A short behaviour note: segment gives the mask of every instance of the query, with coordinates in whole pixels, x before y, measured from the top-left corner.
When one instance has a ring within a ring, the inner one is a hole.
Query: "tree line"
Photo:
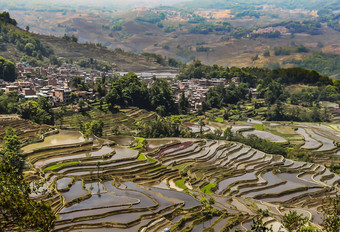
[[[105,98],[111,109],[113,109],[117,106],[124,107],[135,106],[144,109],[156,111],[159,115],[163,116],[172,114],[176,113],[178,109],[173,96],[173,91],[167,81],[163,79],[155,79],[149,88],[148,88],[146,84],[138,78],[136,74],[130,73],[126,75],[119,78],[111,83],[111,87]]]

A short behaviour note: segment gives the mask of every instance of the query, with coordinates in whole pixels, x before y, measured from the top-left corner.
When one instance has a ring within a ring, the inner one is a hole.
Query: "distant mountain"
[[[89,60],[95,61],[99,65],[107,66],[115,70],[122,71],[131,71],[136,72],[141,71],[164,70],[172,69],[164,62],[161,64],[155,57],[138,54],[131,52],[125,52],[124,50],[120,49],[111,50],[99,44],[95,44],[91,43],[83,44],[77,42],[77,37],[66,36],[62,37],[50,36],[32,33],[30,32],[28,27],[24,30],[16,26],[16,21],[10,17],[8,13],[6,12],[0,14],[0,53],[4,58],[16,61],[25,61],[34,64],[45,64],[54,60],[55,62],[62,61],[83,62]]]

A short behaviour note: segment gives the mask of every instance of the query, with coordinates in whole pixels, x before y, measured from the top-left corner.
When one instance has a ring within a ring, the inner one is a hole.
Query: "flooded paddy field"
[[[58,216],[55,231],[161,231],[165,228],[171,228],[178,231],[185,228],[178,225],[184,225],[194,231],[232,231],[238,228],[246,232],[251,227],[252,219],[257,213],[258,203],[269,204],[274,208],[285,210],[288,204],[292,204],[294,208],[308,210],[308,200],[312,197],[321,204],[324,191],[330,187],[338,191],[339,176],[333,173],[325,166],[290,160],[278,155],[270,155],[236,142],[176,138],[154,139],[146,140],[147,150],[140,151],[131,148],[136,139],[132,137],[110,137],[117,145],[104,141],[95,141],[82,147],[78,146],[86,141],[78,132],[61,132],[45,138],[44,142],[29,145],[23,149],[27,152],[27,161],[30,166],[50,177],[48,186],[50,192],[56,193],[54,197],[50,199],[53,203],[53,208]],[[280,211],[270,210],[271,224],[278,225],[281,216]],[[310,209],[315,215],[320,215],[319,209],[314,202]],[[305,130],[311,140],[319,141],[319,137],[315,138]],[[204,217],[205,212],[211,212],[211,217]],[[322,141],[323,146],[331,147]],[[59,149],[67,145],[71,147]]]

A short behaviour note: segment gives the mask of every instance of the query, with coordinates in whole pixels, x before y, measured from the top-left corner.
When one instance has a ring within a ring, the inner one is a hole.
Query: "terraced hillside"
[[[34,147],[24,147],[27,159],[32,168],[46,174],[48,194],[33,197],[49,200],[58,216],[55,231],[160,231],[166,227],[174,231],[231,231],[238,228],[244,231],[251,229],[252,220],[260,209],[269,211],[269,216],[264,219],[266,225],[273,225],[274,229],[280,227],[280,219],[286,211],[293,209],[307,216],[318,226],[321,221],[321,204],[326,195],[333,195],[339,192],[340,176],[332,173],[324,166],[303,162],[298,162],[286,159],[282,156],[266,154],[239,143],[234,142],[192,139],[167,138],[163,139],[136,139],[132,137],[113,137],[109,140],[98,139],[89,141],[82,139],[78,132],[71,132],[74,140],[62,140],[63,136],[53,135],[48,139]]]
[[[118,113],[112,113],[104,106],[102,110],[94,106],[92,110],[82,114],[71,114],[65,117],[63,121],[63,128],[74,130],[79,130],[80,123],[83,123],[88,121],[97,120],[101,119],[104,123],[104,129],[103,134],[109,136],[111,133],[111,129],[114,125],[118,125],[120,130],[122,133],[130,131],[135,129],[135,123],[142,120],[146,121],[154,119],[157,117],[156,113],[137,108],[132,107],[125,109],[120,109]]]
[[[16,115],[1,115],[0,118],[0,144],[2,143],[2,139],[5,134],[6,129],[7,127],[11,127],[15,129],[19,137],[20,142],[23,144],[30,142],[35,141],[41,140],[41,134],[46,132],[52,129],[48,126],[44,125],[42,126],[32,122],[28,120],[24,120],[20,118]]]
[[[251,119],[243,122],[240,121],[235,123],[224,121],[219,122],[207,119],[206,126],[202,127],[205,133],[214,133],[217,129],[224,130],[227,128],[231,128],[231,130],[235,135],[239,134],[247,137],[251,135],[255,135],[260,138],[289,147],[295,148],[308,153],[309,158],[320,164],[329,165],[340,162],[340,158],[339,154],[340,150],[340,132],[339,125],[335,122],[318,124],[320,123],[303,123],[281,122],[269,122]],[[195,123],[190,123],[189,128],[194,132],[199,133],[200,127],[197,122]],[[187,122],[183,124],[187,126]]]

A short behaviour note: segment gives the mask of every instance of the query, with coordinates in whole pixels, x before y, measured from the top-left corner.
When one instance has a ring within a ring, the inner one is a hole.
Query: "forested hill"
[[[28,26],[25,30],[16,27],[16,20],[11,18],[8,12],[0,13],[0,54],[5,58],[16,62],[21,61],[27,62],[33,65],[42,65],[50,63],[55,64],[59,62],[65,62],[85,63],[85,68],[88,60],[94,60],[96,64],[94,68],[105,71],[114,70],[139,72],[137,71],[170,70],[166,62],[160,63],[157,57],[153,57],[141,55],[131,52],[126,52],[121,49],[111,50],[99,44],[91,44],[93,43],[82,44],[78,43],[77,37],[73,36],[56,37],[31,33]]]

